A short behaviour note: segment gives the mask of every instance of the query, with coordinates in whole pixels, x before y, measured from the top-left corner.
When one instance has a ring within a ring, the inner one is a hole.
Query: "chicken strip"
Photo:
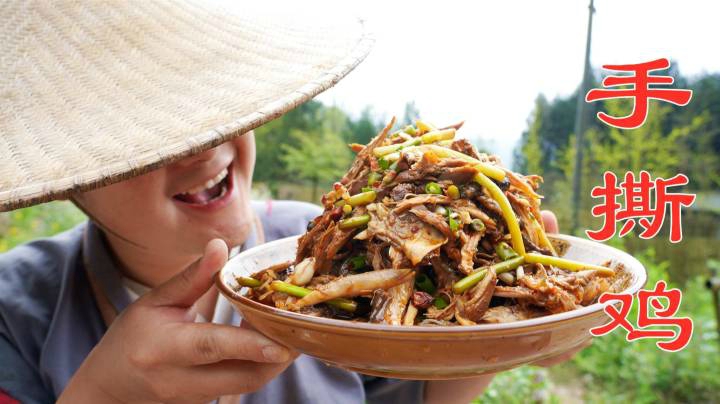
[[[310,293],[292,305],[290,309],[297,310],[303,307],[320,303],[339,297],[351,297],[371,293],[376,289],[388,289],[412,279],[414,272],[412,269],[407,268],[405,269],[388,269],[377,271],[372,271],[354,275],[350,275],[338,278],[330,282],[320,285]]]

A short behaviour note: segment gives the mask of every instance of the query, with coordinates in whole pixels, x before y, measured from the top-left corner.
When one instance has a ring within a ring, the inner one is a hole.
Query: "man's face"
[[[242,244],[248,236],[251,226],[250,188],[255,160],[255,149],[254,136],[251,132],[205,152],[176,162],[154,171],[119,183],[81,194],[75,199],[104,226],[117,235],[157,254],[170,254],[178,256],[195,256],[201,254],[206,243],[213,238],[222,238],[231,246]]]

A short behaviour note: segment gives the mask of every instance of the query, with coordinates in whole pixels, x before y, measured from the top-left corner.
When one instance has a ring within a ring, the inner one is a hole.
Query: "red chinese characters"
[[[674,317],[678,310],[681,303],[682,295],[681,291],[677,289],[666,290],[666,283],[658,280],[653,291],[644,290],[638,291],[638,308],[637,329],[629,322],[627,318],[632,306],[633,298],[630,294],[621,294],[605,293],[598,300],[602,303],[617,301],[621,303],[619,311],[614,305],[607,305],[603,310],[612,318],[608,324],[591,329],[590,333],[594,336],[602,336],[619,327],[624,328],[627,332],[626,338],[628,342],[640,339],[649,338],[664,339],[655,343],[660,349],[673,352],[683,349],[690,341],[693,331],[693,324],[692,319],[685,317]],[[667,304],[664,306],[661,299],[665,300]],[[652,305],[653,313],[649,312]],[[657,329],[658,326],[665,329]]]
[[[667,188],[688,185],[688,177],[683,174],[678,174],[669,179],[659,178],[652,181],[649,172],[641,171],[637,181],[633,172],[627,172],[623,182],[618,185],[617,178],[614,173],[607,171],[603,177],[603,185],[594,187],[591,192],[591,197],[603,199],[603,202],[593,207],[591,212],[594,217],[603,217],[603,226],[598,230],[589,230],[585,233],[592,239],[598,241],[605,241],[616,235],[618,222],[624,222],[618,236],[623,237],[635,227],[637,221],[643,230],[639,235],[643,240],[655,237],[662,227],[669,209],[670,225],[670,233],[669,238],[672,243],[679,243],[682,239],[681,207],[690,207],[695,200],[696,195],[688,193],[673,193]],[[624,195],[624,206],[617,201],[617,197]]]
[[[655,99],[672,103],[681,106],[687,105],[692,97],[692,90],[678,89],[656,88],[649,86],[661,84],[668,85],[674,82],[673,76],[649,75],[651,71],[667,69],[671,65],[667,59],[663,58],[648,62],[636,64],[616,65],[604,65],[603,68],[610,70],[634,73],[632,75],[622,76],[607,76],[602,82],[603,87],[614,87],[628,85],[634,87],[630,89],[592,89],[587,93],[585,98],[586,102],[618,98],[634,98],[634,106],[631,114],[624,117],[614,117],[600,111],[597,115],[598,119],[611,126],[623,129],[632,129],[640,127],[646,121],[648,110],[648,99]]]

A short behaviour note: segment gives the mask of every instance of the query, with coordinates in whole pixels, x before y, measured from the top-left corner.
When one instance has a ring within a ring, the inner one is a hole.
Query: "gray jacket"
[[[89,269],[119,313],[131,303],[131,298],[121,284],[121,275],[113,261],[101,231],[90,221],[61,234],[22,245],[0,256],[0,403],[5,395],[26,403],[54,402],[92,348],[99,342],[106,329],[92,294],[83,262],[87,262]],[[424,383],[368,377],[329,366],[303,354],[288,369],[257,392],[243,396],[242,403],[354,403],[377,402],[421,402]],[[303,233],[308,221],[320,213],[319,207],[310,204],[290,201],[253,202],[253,206],[263,225],[266,241]],[[253,233],[243,248],[249,248],[257,243]],[[235,312],[233,323],[238,324],[239,318]]]

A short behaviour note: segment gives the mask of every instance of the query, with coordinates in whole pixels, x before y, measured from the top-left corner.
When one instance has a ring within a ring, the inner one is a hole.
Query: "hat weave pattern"
[[[324,20],[238,10],[234,12],[189,2],[141,1],[106,2],[20,1],[0,6],[0,17],[5,22],[0,30],[0,64],[3,70],[0,82],[0,211],[48,201],[130,178],[186,156],[206,150],[254,128],[303,103],[340,80],[364,58],[374,42],[360,21],[348,18]]]

